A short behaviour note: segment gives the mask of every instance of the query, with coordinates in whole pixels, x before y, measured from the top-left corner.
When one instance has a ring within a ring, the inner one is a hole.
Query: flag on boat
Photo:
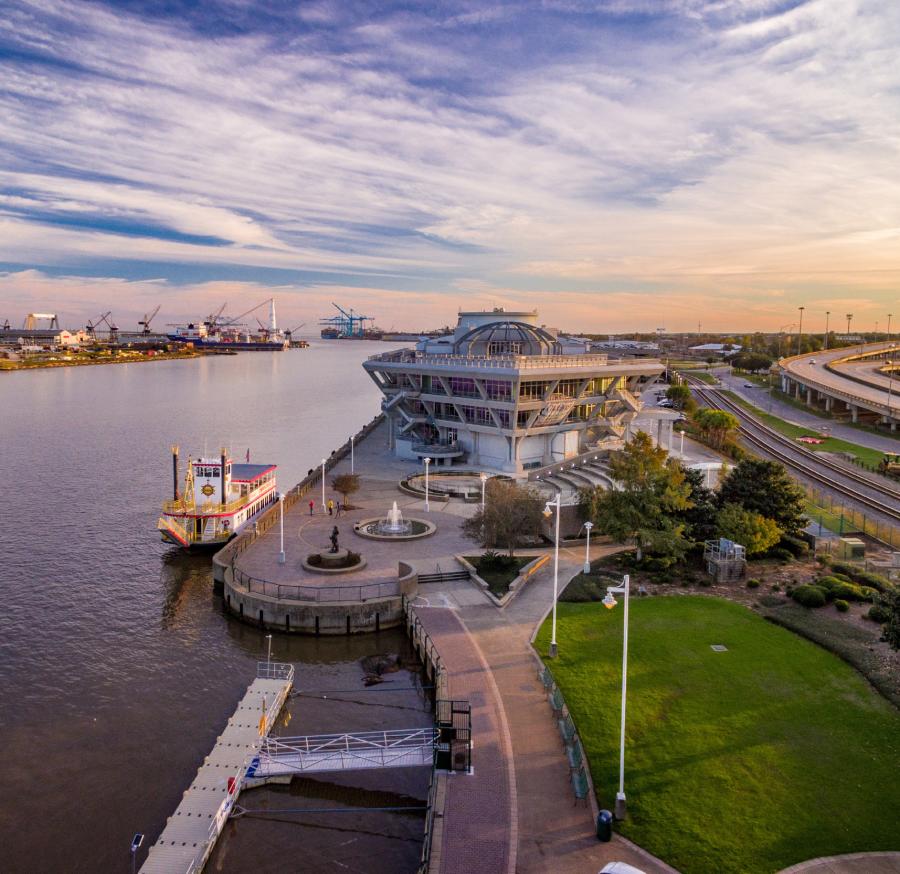
[[[249,447],[246,452],[246,463],[250,463],[250,452]]]

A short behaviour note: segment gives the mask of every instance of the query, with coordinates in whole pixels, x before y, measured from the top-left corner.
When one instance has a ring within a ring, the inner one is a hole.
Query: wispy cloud
[[[384,323],[403,324],[411,291],[441,321],[479,287],[538,301],[550,321],[555,309],[599,328],[655,327],[663,310],[672,329],[696,323],[690,307],[714,308],[716,295],[733,296],[713,327],[774,326],[796,304],[848,297],[890,308],[900,276],[900,77],[895,50],[900,34],[900,6],[863,0],[617,0],[607,3],[465,3],[448,13],[371,5],[222,3],[148,10],[72,0],[13,0],[0,24],[0,257],[9,272],[0,287],[7,309],[18,282],[53,294],[38,277],[67,275],[68,308],[89,318],[100,295],[116,289],[116,305],[141,312],[146,276],[166,279],[166,305],[187,316],[211,283],[223,282],[237,295],[277,285],[298,316],[313,316],[318,285],[362,295]]]

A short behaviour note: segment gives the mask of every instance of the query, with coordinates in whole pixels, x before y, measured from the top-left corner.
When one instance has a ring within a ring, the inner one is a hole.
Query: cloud
[[[900,35],[900,6],[856,0],[677,0],[620,0],[606,4],[463,3],[446,12],[436,8],[391,10],[323,2],[285,11],[253,3],[180,11],[173,4],[153,17],[81,0],[13,0],[0,25],[0,260],[8,268],[7,296],[31,269],[85,279],[60,286],[90,300],[113,287],[87,277],[111,277],[121,304],[138,311],[144,275],[158,276],[195,293],[223,280],[235,294],[255,294],[267,287],[364,289],[381,322],[401,324],[413,289],[441,321],[480,288],[540,298],[541,308],[601,323],[614,317],[590,307],[599,297],[627,308],[613,319],[624,328],[657,322],[659,309],[692,325],[691,306],[713,309],[716,297],[733,294],[721,327],[742,319],[751,327],[785,318],[776,309],[855,295],[890,309],[900,271],[900,77],[894,48]]]

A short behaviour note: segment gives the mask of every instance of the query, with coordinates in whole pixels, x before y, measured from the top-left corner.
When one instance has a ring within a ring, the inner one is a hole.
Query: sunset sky
[[[71,2],[64,0],[6,0],[0,22],[0,317],[19,325],[28,310],[55,311],[72,327],[109,309],[124,329],[161,302],[161,322],[201,316],[227,301],[234,314],[275,293],[284,326],[325,316],[333,300],[376,316],[380,327],[416,329],[454,321],[457,309],[500,305],[539,308],[545,321],[565,328],[595,331],[778,329],[796,320],[798,305],[806,306],[804,328],[822,330],[825,310],[854,313],[853,328],[870,331],[891,312],[900,320],[900,3],[877,0],[562,0],[498,3],[254,2],[250,0]]]

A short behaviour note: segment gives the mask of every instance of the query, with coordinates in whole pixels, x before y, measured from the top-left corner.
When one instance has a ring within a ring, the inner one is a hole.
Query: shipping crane
[[[293,333],[299,330],[304,327],[306,323],[302,323],[291,329],[284,331],[286,339],[290,342],[292,341],[292,337]]]
[[[107,326],[109,331],[109,338],[111,343],[118,343],[118,337],[119,327],[112,321],[108,318],[111,314],[111,310],[104,315],[100,317]]]
[[[332,305],[338,310],[339,315],[321,319],[320,324],[337,330],[340,336],[351,337],[360,337],[365,335],[365,322],[374,322],[374,318],[358,314],[351,308],[349,312],[332,301]]]
[[[143,319],[138,321],[138,326],[143,328],[141,332],[144,336],[151,334],[150,324],[159,311],[161,305],[158,305],[152,313],[144,315]]]
[[[85,329],[86,331],[92,339],[96,339],[96,330],[102,322],[106,320],[109,315],[111,315],[111,311],[107,311],[94,321],[89,320],[86,325]]]

